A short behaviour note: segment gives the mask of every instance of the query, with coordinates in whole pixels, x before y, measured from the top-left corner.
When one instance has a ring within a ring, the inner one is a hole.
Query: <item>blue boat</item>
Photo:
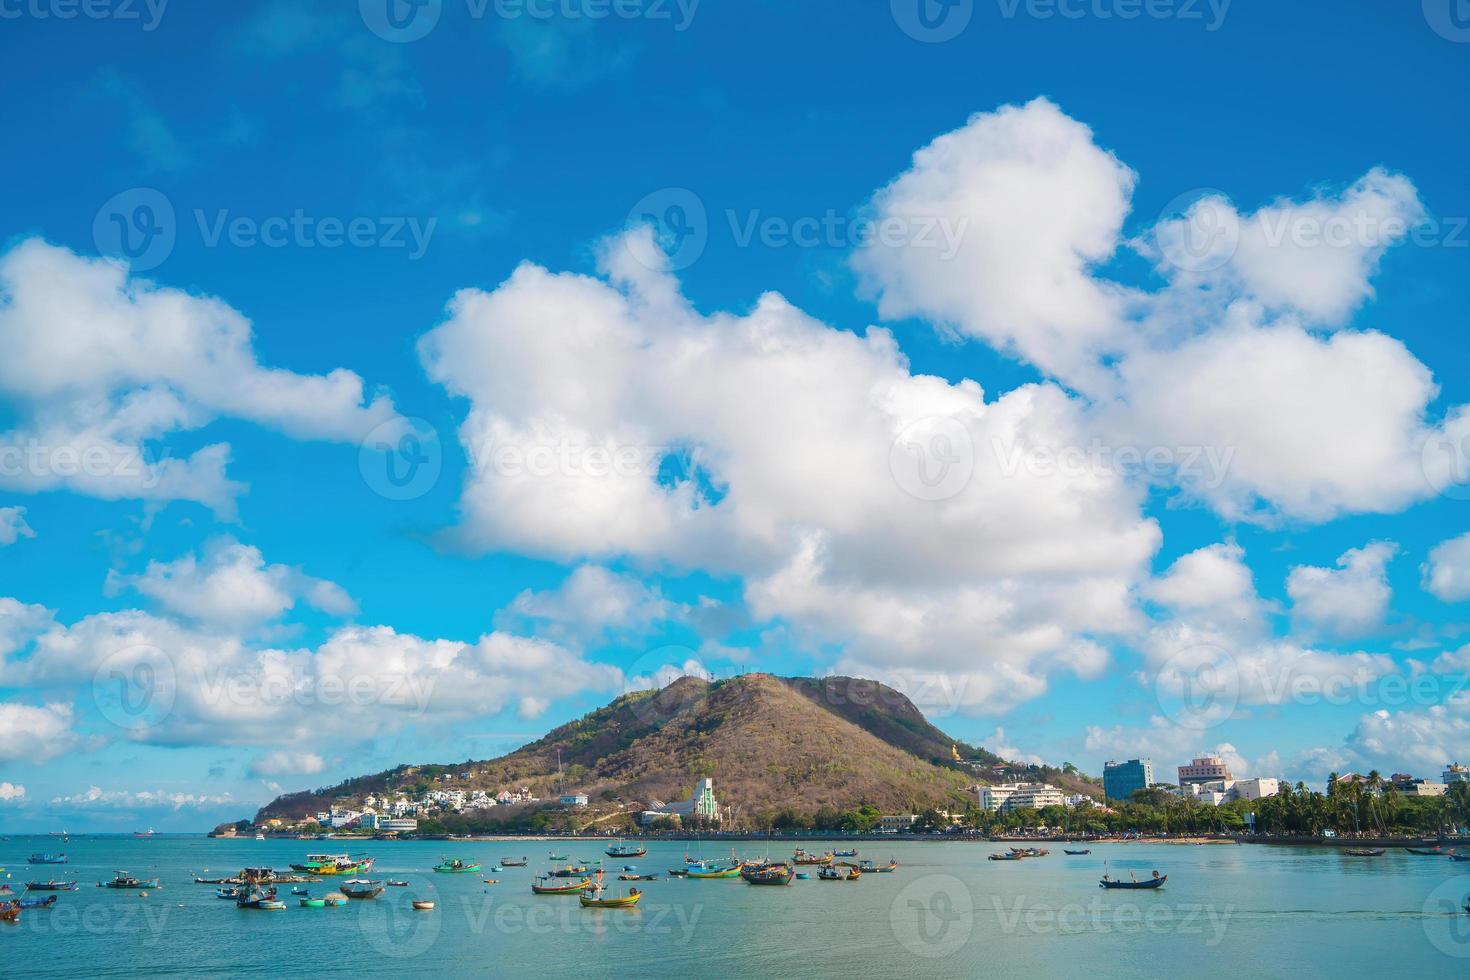
[[[1101,887],[1107,889],[1157,889],[1163,885],[1167,879],[1167,875],[1160,875],[1156,870],[1151,879],[1139,880],[1126,880],[1113,879],[1105,875],[1099,882]]]
[[[43,899],[20,899],[15,901],[16,906],[22,910],[42,908],[48,908],[55,905],[59,897],[53,894]]]
[[[57,854],[47,853],[37,853],[29,856],[26,861],[30,864],[65,864],[69,862],[66,853]]]

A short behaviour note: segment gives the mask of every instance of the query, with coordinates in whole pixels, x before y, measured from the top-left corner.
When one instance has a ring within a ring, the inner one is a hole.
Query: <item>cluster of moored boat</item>
[[[1167,875],[1161,875],[1156,869],[1148,879],[1138,879],[1130,872],[1128,879],[1113,878],[1106,870],[1098,885],[1105,889],[1154,889],[1162,887],[1167,879]],[[1019,861],[1029,858],[1040,858],[1050,854],[1049,849],[1034,847],[1011,847],[1005,852],[991,853],[987,859],[993,861]],[[1092,854],[1090,849],[1064,849],[1064,854],[1071,856],[1084,856]]]

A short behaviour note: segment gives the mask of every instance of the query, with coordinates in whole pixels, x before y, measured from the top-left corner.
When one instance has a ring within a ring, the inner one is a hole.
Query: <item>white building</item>
[[[677,816],[682,820],[696,818],[718,823],[723,817],[713,790],[712,779],[703,777],[696,784],[687,800],[660,806],[656,801],[651,801],[649,810],[645,810],[640,816],[640,822],[649,823],[661,816]]]
[[[1257,800],[1263,798],[1277,795],[1280,791],[1280,779],[1267,777],[1256,778],[1235,780],[1229,788],[1231,799]]]
[[[1470,769],[1463,765],[1457,763],[1453,763],[1446,766],[1442,775],[1442,780],[1445,785],[1449,785],[1455,782],[1470,782]]]
[[[918,818],[916,814],[881,815],[876,829],[880,833],[894,834],[909,830]]]
[[[560,797],[559,801],[562,806],[571,807],[587,807],[589,802],[588,797],[584,794],[568,794]]]
[[[1008,812],[1020,808],[1040,809],[1049,806],[1066,806],[1066,798],[1060,790],[1048,784],[1020,782],[979,787],[979,806],[992,812],[1003,811]]]
[[[413,833],[417,830],[418,820],[410,818],[394,818],[373,814],[368,814],[361,818],[361,826],[365,828],[383,832]]]

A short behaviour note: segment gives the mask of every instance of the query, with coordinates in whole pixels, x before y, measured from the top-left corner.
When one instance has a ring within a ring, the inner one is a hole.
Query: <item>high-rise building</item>
[[[1230,781],[1234,778],[1221,757],[1212,755],[1194,757],[1191,764],[1178,766],[1178,782],[1181,787],[1217,781]]]
[[[1149,787],[1153,782],[1152,763],[1150,759],[1135,759],[1122,762],[1109,761],[1104,765],[1103,779],[1105,796],[1110,799],[1125,800],[1138,790]]]

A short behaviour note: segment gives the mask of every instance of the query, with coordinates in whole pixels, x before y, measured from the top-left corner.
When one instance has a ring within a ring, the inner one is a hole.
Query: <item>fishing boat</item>
[[[117,871],[114,879],[102,884],[106,887],[116,889],[134,890],[143,889],[155,889],[161,887],[160,879],[156,878],[148,879],[140,879],[130,875],[125,871]]]
[[[343,895],[350,899],[375,899],[385,890],[381,882],[364,879],[351,879],[342,883],[340,890]]]
[[[1090,849],[1076,850],[1064,849],[1064,854],[1074,856],[1090,855]]]
[[[896,861],[891,859],[887,865],[877,865],[871,860],[866,859],[858,863],[857,869],[864,873],[891,873],[897,869],[898,865]]]
[[[299,906],[303,908],[322,908],[326,907],[326,901],[322,898],[313,898],[309,896],[299,898]]]
[[[860,879],[861,873],[854,868],[844,871],[836,867],[827,866],[818,870],[818,880],[829,881],[847,881]]]
[[[20,914],[22,910],[17,902],[4,902],[0,904],[0,921],[13,922],[18,921]]]
[[[410,883],[405,880],[400,880],[390,879],[386,881],[386,885],[390,887],[407,887]]]
[[[1381,848],[1353,848],[1346,849],[1343,853],[1349,856],[1360,857],[1376,857],[1385,855],[1385,849]]]
[[[43,899],[19,899],[15,902],[22,910],[44,908],[49,908],[55,905],[58,900],[58,896],[53,894]]]
[[[686,867],[686,877],[693,879],[723,879],[739,877],[743,866],[738,862],[732,866],[727,867],[697,862]]]
[[[1114,879],[1105,873],[1099,884],[1103,889],[1156,889],[1161,887],[1167,879],[1167,875],[1160,875],[1158,871],[1154,871],[1151,878],[1141,881],[1132,878],[1128,880]]]
[[[1438,847],[1429,849],[1423,848],[1404,847],[1403,849],[1411,854],[1423,856],[1434,856],[1441,857],[1445,856],[1447,852]]]
[[[1015,853],[1025,857],[1042,857],[1046,856],[1050,853],[1048,849],[1034,847],[1020,848],[1014,847],[1010,849],[1012,853]]]
[[[619,875],[619,880],[626,881],[654,881],[659,879],[656,873],[645,874],[633,873],[623,873]]]
[[[793,863],[798,866],[817,865],[830,865],[834,859],[834,855],[830,853],[819,855],[809,852],[799,847],[793,854]]]
[[[636,905],[642,896],[642,892],[635,888],[630,888],[628,894],[624,896],[608,896],[604,894],[604,888],[599,880],[590,888],[580,894],[579,901],[583,908],[630,908]]]
[[[25,887],[27,891],[78,891],[80,882],[75,881],[63,881],[49,880],[42,882],[27,882]]]
[[[549,871],[549,876],[560,878],[584,877],[588,874],[589,868],[585,865],[568,865]]]
[[[1470,861],[1470,853],[1456,852],[1449,855],[1451,861],[1460,862]]]
[[[364,874],[371,870],[375,859],[366,856],[355,858],[347,854],[308,854],[304,862],[290,864],[291,869],[298,872],[324,876],[351,875]]]
[[[995,861],[1020,861],[1026,856],[1022,853],[1013,851],[1009,852],[988,854],[988,860]]]
[[[55,854],[49,853],[37,853],[29,856],[27,859],[27,864],[64,864],[68,863],[68,856],[64,853]]]
[[[855,848],[852,849],[842,850],[834,850],[831,854],[835,857],[856,857],[858,854],[858,850]]]
[[[607,848],[605,852],[608,856],[620,858],[641,857],[646,855],[647,851],[645,846],[638,844],[626,844],[620,841],[619,843]]]
[[[237,908],[270,911],[280,911],[285,910],[286,906],[285,902],[277,898],[277,894],[274,888],[263,890],[253,887],[246,889],[237,896],[236,901]]]
[[[435,907],[434,901],[430,900],[414,900],[410,902],[413,909],[419,911],[432,911]]]
[[[451,859],[445,858],[437,865],[432,868],[433,872],[450,874],[467,873],[478,873],[481,869],[480,863],[466,863],[458,858]]]
[[[532,884],[532,890],[534,894],[543,895],[566,895],[579,894],[593,883],[590,879],[584,878],[574,882],[563,883],[556,880],[551,876],[543,876],[534,880]]]
[[[566,855],[548,854],[547,860],[553,862],[564,861],[568,861],[571,859]]]
[[[794,880],[795,870],[793,866],[782,864],[757,867],[750,865],[741,868],[740,875],[747,883],[754,885],[764,885],[779,886],[788,885]]]
[[[528,860],[524,856],[518,859],[510,858],[503,858],[499,861],[502,866],[507,868],[512,867],[522,867],[527,866]]]
[[[216,889],[217,898],[224,900],[236,900],[239,896],[239,889],[235,887],[231,886],[229,887],[223,887]]]

